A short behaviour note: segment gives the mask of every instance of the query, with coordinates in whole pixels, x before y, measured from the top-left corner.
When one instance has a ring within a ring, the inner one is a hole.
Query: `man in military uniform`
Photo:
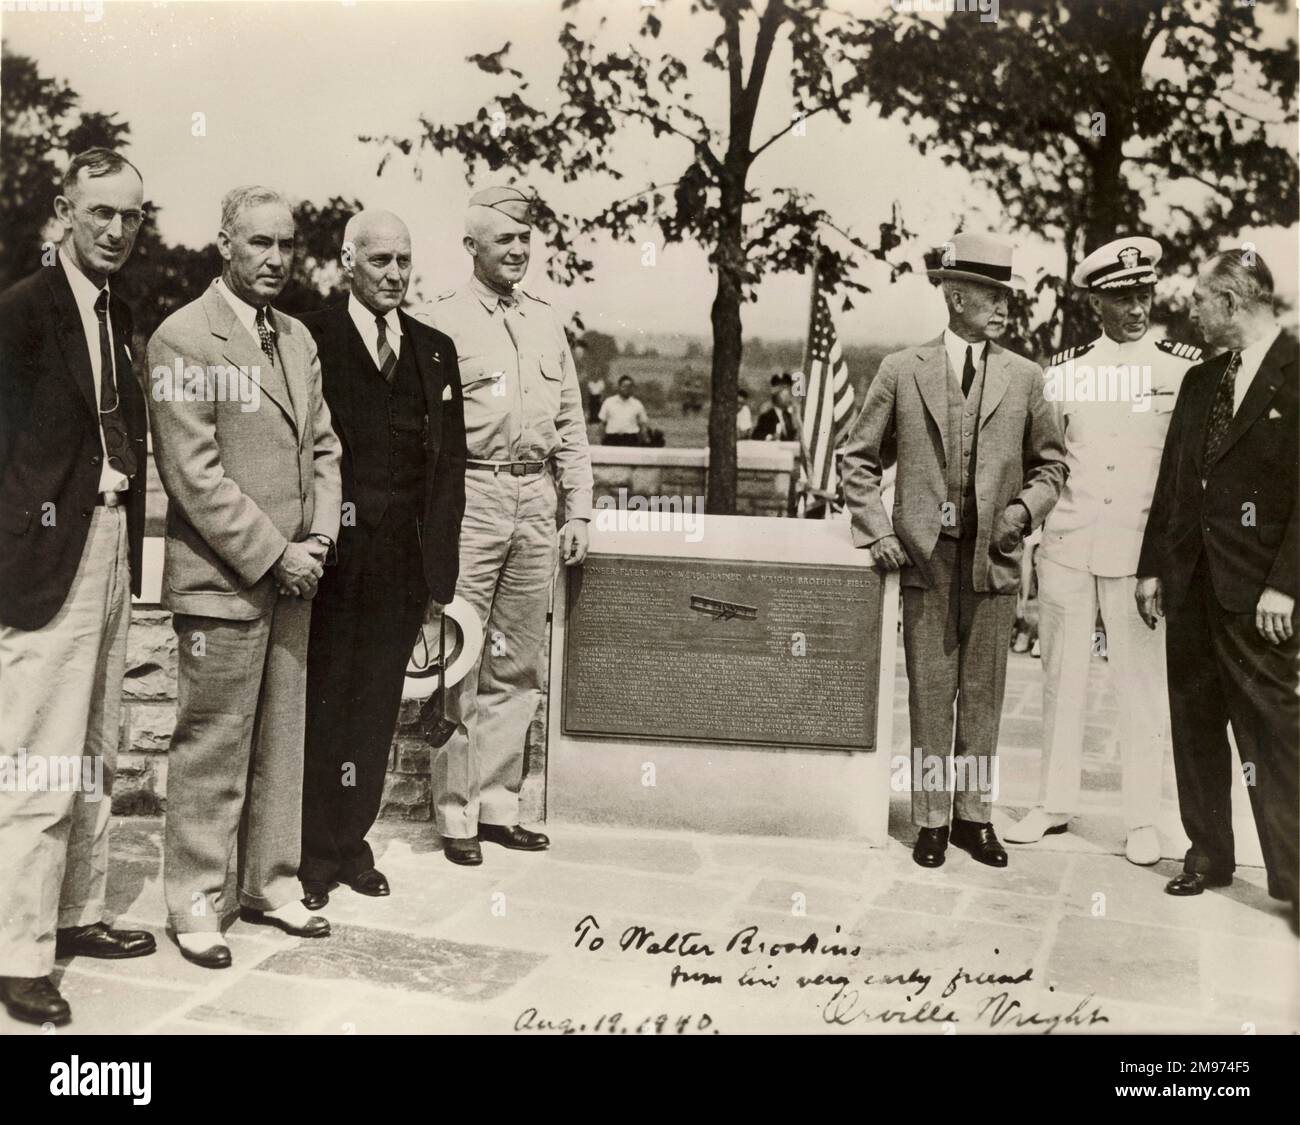
[[[1004,835],[1012,843],[1034,843],[1048,833],[1063,832],[1079,807],[1082,748],[1090,657],[1102,644],[1095,630],[1098,607],[1104,622],[1104,645],[1119,702],[1119,733],[1127,858],[1135,864],[1152,865],[1162,856],[1156,823],[1169,725],[1163,630],[1149,631],[1134,610],[1137,565],[1169,422],[1184,373],[1201,355],[1195,347],[1155,338],[1148,330],[1161,246],[1152,238],[1124,237],[1097,248],[1076,268],[1072,284],[1087,291],[1089,305],[1101,321],[1103,333],[1092,341],[1053,356],[1046,371],[1045,393],[1063,419],[1069,472],[1062,497],[1046,521],[1039,556],[1039,632],[1044,662],[1044,732],[1041,803]]]
[[[557,554],[557,505],[564,503],[558,550],[566,565],[579,565],[586,556],[593,483],[579,383],[563,328],[549,304],[520,288],[530,261],[530,198],[516,188],[500,187],[477,192],[470,200],[463,243],[473,262],[472,279],[416,314],[455,340],[463,398],[468,453],[457,593],[473,606],[486,628],[481,664],[447,694],[448,715],[458,726],[448,743],[434,753],[433,792],[436,822],[449,861],[470,866],[481,863],[481,839],[519,850],[540,851],[550,846],[547,837],[518,824],[526,733],[540,700],[542,651]]]

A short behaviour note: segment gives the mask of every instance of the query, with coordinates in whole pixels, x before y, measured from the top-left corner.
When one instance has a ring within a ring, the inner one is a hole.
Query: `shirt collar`
[[[1270,332],[1240,351],[1240,359],[1241,369],[1253,376],[1262,364],[1263,358],[1281,333],[1281,326],[1276,324]]]
[[[955,374],[960,380],[964,367],[966,347],[972,347],[973,360],[977,366],[986,358],[990,341],[986,340],[973,343],[967,341],[958,336],[949,328],[945,328],[943,334],[943,340],[949,361]]]
[[[523,310],[518,298],[521,291],[516,287],[513,296],[508,299],[481,280],[476,275],[472,275],[470,281],[470,287],[480,301],[488,311],[493,311],[500,307],[508,308],[512,306]]]
[[[83,273],[71,260],[61,245],[58,256],[73,292],[74,299],[80,311],[85,315],[96,316],[94,306],[101,292],[100,288]],[[107,282],[102,291],[110,291]]]
[[[349,314],[361,337],[369,345],[375,343],[377,336],[376,326],[377,316],[360,301],[350,293],[347,300]],[[397,309],[393,309],[384,314],[386,334],[391,345],[401,335],[401,328]]]
[[[255,341],[259,339],[256,324],[257,309],[233,293],[220,277],[214,283],[216,288],[222,295],[229,305],[239,321],[243,325]],[[274,335],[276,331],[269,304],[266,308],[266,320],[267,326]]]

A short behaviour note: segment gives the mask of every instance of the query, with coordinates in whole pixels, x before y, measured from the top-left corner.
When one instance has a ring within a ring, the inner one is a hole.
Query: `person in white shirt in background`
[[[740,388],[737,393],[738,400],[736,421],[738,439],[743,440],[750,438],[754,427],[754,419],[749,403],[748,393],[744,388]]]
[[[1045,374],[1045,396],[1056,405],[1065,435],[1069,474],[1060,500],[1044,524],[1038,560],[1039,628],[1044,677],[1044,731],[1041,802],[1003,836],[1011,843],[1036,843],[1045,834],[1063,832],[1079,809],[1089,670],[1092,654],[1106,655],[1119,705],[1119,734],[1127,859],[1138,865],[1152,865],[1162,857],[1157,827],[1163,761],[1170,741],[1164,629],[1148,630],[1134,610],[1137,565],[1171,414],[1185,371],[1200,358],[1199,348],[1162,339],[1148,331],[1161,246],[1150,238],[1124,237],[1097,248],[1076,268],[1072,284],[1087,291],[1089,304],[1102,323],[1102,336],[1052,357]],[[1104,634],[1096,631],[1098,607],[1104,622]]]
[[[603,427],[602,445],[639,445],[644,443],[644,437],[649,425],[648,416],[641,401],[632,395],[633,381],[628,375],[619,378],[617,395],[604,400],[600,407],[599,420]]]

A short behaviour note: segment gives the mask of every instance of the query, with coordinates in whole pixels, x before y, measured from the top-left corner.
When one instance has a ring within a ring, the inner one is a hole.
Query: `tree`
[[[1020,0],[1014,9],[1005,2],[995,23],[958,13],[936,22],[892,12],[872,28],[863,79],[883,113],[919,123],[913,140],[922,153],[934,148],[946,163],[958,163],[997,194],[1013,226],[1064,245],[1065,272],[1042,278],[1037,290],[1055,293],[1053,313],[1028,334],[1039,355],[1092,329],[1090,312],[1067,282],[1084,253],[1118,235],[1156,228],[1166,253],[1161,268],[1186,271],[1247,227],[1294,223],[1297,218],[1297,167],[1293,149],[1297,74],[1293,39],[1281,48],[1262,47],[1254,0]]]
[[[785,271],[809,272],[817,259],[825,285],[849,291],[869,291],[851,273],[865,254],[881,259],[905,237],[896,211],[881,227],[877,246],[832,225],[829,215],[797,186],[784,186],[760,196],[749,180],[755,162],[791,133],[802,134],[809,119],[825,112],[846,123],[866,84],[859,56],[869,37],[869,21],[831,11],[822,0],[768,0],[760,12],[751,0],[693,0],[688,11],[717,20],[718,34],[700,61],[725,75],[728,93],[721,121],[712,120],[695,105],[687,62],[666,51],[651,59],[633,44],[606,52],[567,21],[558,35],[565,60],[554,88],[548,85],[543,109],[524,100],[530,83],[506,62],[511,45],[467,59],[482,72],[506,78],[513,88],[467,121],[447,125],[422,116],[417,136],[361,137],[384,148],[380,174],[395,154],[418,159],[424,151],[458,154],[466,163],[468,180],[479,168],[522,175],[533,168],[596,186],[626,179],[619,165],[619,141],[635,152],[648,136],[680,144],[685,162],[675,180],[642,186],[630,193],[611,187],[606,202],[582,215],[562,214],[542,204],[537,224],[555,251],[550,275],[561,284],[589,278],[593,264],[579,252],[577,239],[600,232],[630,242],[640,226],[654,224],[665,244],[692,240],[707,250],[717,281],[712,307],[712,408],[709,423],[710,467],[706,503],[708,513],[734,513],[736,493],[735,399],[742,352],[742,306],[766,274]],[[788,86],[793,112],[789,122],[765,138],[755,137],[755,123],[775,50],[784,38],[792,54]],[[645,41],[658,39],[662,3],[643,6],[640,38]],[[891,265],[890,280],[908,267]],[[566,11],[580,0],[563,0]]]

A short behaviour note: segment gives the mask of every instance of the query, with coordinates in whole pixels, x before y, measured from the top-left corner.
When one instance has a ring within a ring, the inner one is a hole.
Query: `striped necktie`
[[[94,305],[99,324],[99,338],[101,365],[99,414],[109,466],[128,477],[133,477],[138,469],[120,403],[117,356],[110,337],[108,322],[109,291],[105,288],[100,290]],[[123,363],[122,367],[130,378],[129,363]],[[125,353],[120,341],[116,350],[118,354]]]
[[[377,353],[381,375],[391,385],[393,381],[397,359],[396,355],[387,340],[385,318],[379,315],[376,319],[377,327]]]

